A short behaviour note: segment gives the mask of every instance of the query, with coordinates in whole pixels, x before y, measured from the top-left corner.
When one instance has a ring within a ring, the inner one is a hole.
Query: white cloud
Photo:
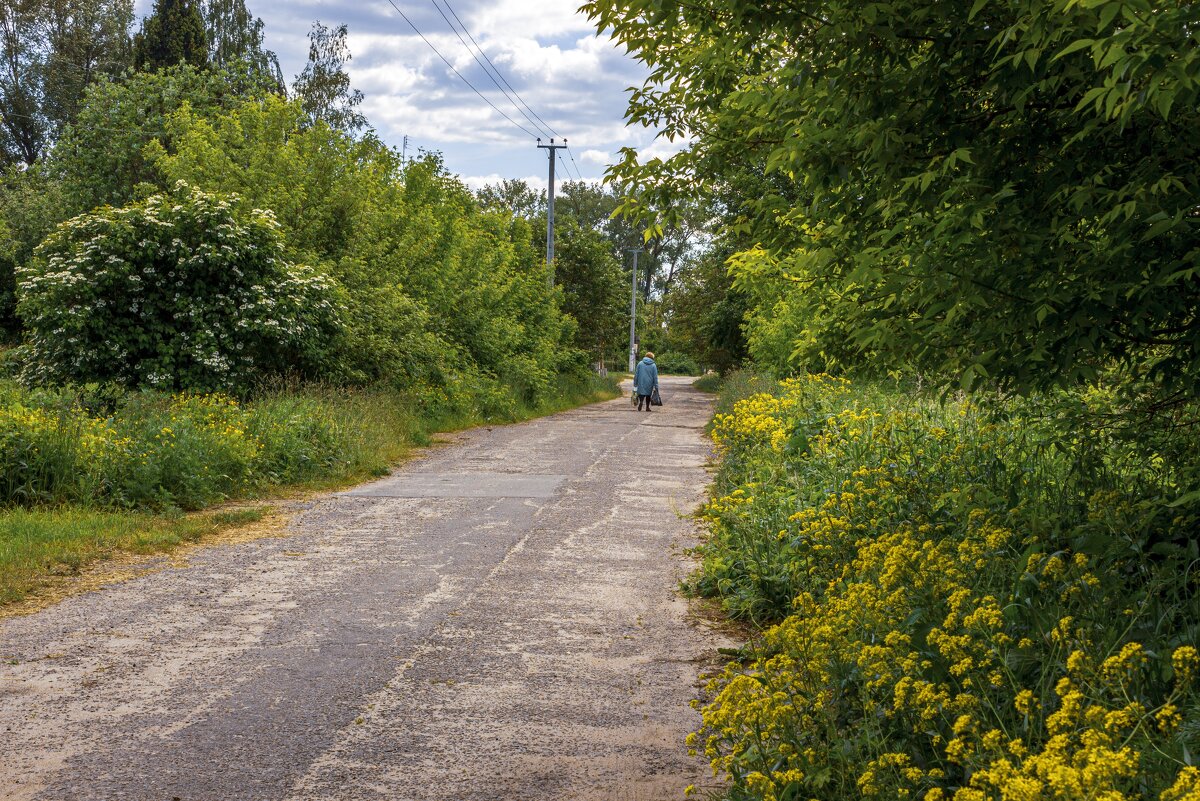
[[[608,38],[598,36],[592,23],[576,10],[580,0],[455,0],[454,10],[490,60],[533,112],[531,123],[494,84],[431,4],[396,1],[402,10],[453,66],[511,120],[535,134],[539,128],[568,139],[575,155],[570,171],[577,167],[587,179],[597,180],[620,147],[635,147],[659,155],[676,146],[653,140],[653,132],[625,125],[626,87],[642,84],[647,70]],[[354,87],[364,92],[363,112],[384,141],[398,147],[405,135],[410,136],[410,153],[416,147],[443,152],[448,169],[461,175],[513,177],[543,173],[539,185],[544,187],[545,152],[535,150],[532,138],[487,105],[414,32],[386,0],[295,0],[289,3],[247,0],[248,9],[265,20],[266,46],[278,52],[285,77],[290,80],[303,69],[307,56],[307,34],[315,18],[330,26],[347,23],[352,59],[347,67]],[[153,0],[135,0],[139,17],[149,13]]]
[[[593,149],[590,149],[580,152],[580,160],[586,162],[603,166],[610,164],[611,154],[605,151]]]

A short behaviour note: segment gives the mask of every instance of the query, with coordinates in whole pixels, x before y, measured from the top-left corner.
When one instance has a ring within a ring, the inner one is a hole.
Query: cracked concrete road
[[[701,760],[687,756],[683,738],[699,721],[688,703],[723,637],[692,616],[674,590],[688,567],[680,551],[692,543],[692,523],[681,518],[703,499],[709,400],[683,380],[665,378],[665,407],[647,415],[620,399],[513,426],[474,430],[405,464],[385,479],[308,503],[292,522],[290,536],[201,549],[189,561],[76,598],[27,617],[0,621],[0,797],[7,799],[271,800],[644,801],[679,798],[686,784],[712,781]]]

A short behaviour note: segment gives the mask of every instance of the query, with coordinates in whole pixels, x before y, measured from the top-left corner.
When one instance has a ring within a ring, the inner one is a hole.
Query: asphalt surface
[[[664,408],[638,414],[624,398],[513,426],[474,430],[403,465],[385,479],[308,503],[293,519],[289,536],[201,549],[187,562],[71,599],[31,616],[0,621],[0,799],[309,800],[322,799],[585,801],[679,799],[685,786],[712,780],[703,762],[687,755],[683,739],[699,720],[688,704],[723,638],[694,616],[674,589],[689,567],[682,551],[693,542],[693,524],[683,516],[702,500],[708,449],[702,429],[711,412],[709,399],[681,379],[663,379]]]

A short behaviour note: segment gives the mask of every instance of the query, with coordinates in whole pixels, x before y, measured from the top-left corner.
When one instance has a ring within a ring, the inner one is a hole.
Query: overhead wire
[[[571,161],[575,168],[576,174],[580,176],[579,180],[583,181],[582,175],[575,160],[573,153],[568,145],[566,149]]]
[[[394,8],[401,17],[433,51],[462,81],[494,110],[511,124],[521,130],[532,138],[538,138],[536,134],[507,115],[493,103],[466,78],[454,66],[425,36],[393,0],[388,0],[389,4]]]
[[[498,69],[471,34],[469,30],[461,20],[448,0],[442,0],[450,12],[479,52],[492,68],[496,75],[528,111],[554,136],[561,136],[529,106]]]
[[[548,138],[552,135],[539,126],[537,122],[512,98],[485,64],[471,48],[459,32],[455,25],[441,8],[437,0],[431,0],[431,2],[464,47],[487,76],[496,87],[516,110],[542,135]],[[463,31],[467,33],[469,38],[470,34],[464,26]],[[446,8],[450,8],[448,2]],[[454,9],[450,9],[452,13]],[[457,19],[457,14],[454,18]],[[485,59],[487,54],[484,54]],[[488,63],[491,63],[489,59]]]
[[[556,154],[556,156],[560,164],[561,164],[566,175],[567,180],[571,181],[575,180],[571,173],[567,164],[563,159],[561,155]]]

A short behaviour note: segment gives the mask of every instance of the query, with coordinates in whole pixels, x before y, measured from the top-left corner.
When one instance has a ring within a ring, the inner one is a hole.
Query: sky
[[[330,27],[346,23],[352,58],[347,67],[353,87],[365,93],[361,110],[382,140],[400,149],[406,135],[410,155],[420,149],[442,152],[447,168],[474,188],[506,178],[524,179],[539,189],[547,186],[547,151],[536,149],[535,134],[566,138],[571,151],[558,151],[566,163],[557,164],[556,183],[578,174],[588,180],[599,180],[621,147],[634,147],[644,154],[665,155],[677,148],[643,127],[627,127],[623,119],[628,87],[641,84],[648,70],[595,28],[577,9],[581,0],[459,0],[438,0],[450,22],[458,18],[518,96],[532,109],[532,122],[501,93],[431,0],[393,0],[398,10],[385,0],[247,0],[247,9],[264,20],[266,47],[276,52],[289,85],[307,61],[308,33],[315,19]],[[415,32],[399,13],[403,13],[458,72],[512,121],[488,106]],[[138,22],[149,13],[154,0],[135,0]]]

